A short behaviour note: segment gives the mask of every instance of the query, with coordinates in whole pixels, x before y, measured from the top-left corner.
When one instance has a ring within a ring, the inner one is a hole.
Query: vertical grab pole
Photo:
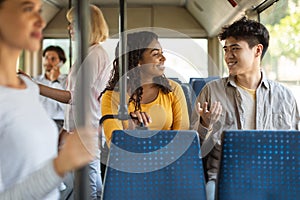
[[[77,71],[76,84],[76,88],[74,93],[75,97],[75,124],[77,128],[80,127],[85,126],[88,113],[86,113],[89,103],[88,98],[90,95],[89,93],[91,92],[87,85],[85,80],[88,80],[87,74],[81,64],[82,64],[87,54],[89,43],[88,45],[89,30],[90,10],[88,1],[80,0],[75,0],[75,24],[76,30],[75,35],[76,39],[77,59],[75,67]],[[90,195],[89,170],[88,166],[85,166],[75,171],[74,188],[74,196],[75,200],[85,200],[90,199]],[[80,136],[83,137],[83,135]]]
[[[72,63],[73,56],[72,51],[72,39],[69,31],[68,30],[69,40],[69,69],[71,69],[73,61]],[[68,8],[69,10],[72,6],[72,0],[69,0],[68,3]]]
[[[127,36],[126,32],[127,26],[127,11],[126,0],[120,0],[119,3],[119,58],[118,56],[119,62],[119,76],[121,79],[119,83],[120,93],[120,102],[119,109],[118,113],[119,119],[124,120],[128,119],[128,111],[126,98],[127,90],[127,68],[128,70],[127,63],[127,59],[128,59],[126,55],[127,48]]]

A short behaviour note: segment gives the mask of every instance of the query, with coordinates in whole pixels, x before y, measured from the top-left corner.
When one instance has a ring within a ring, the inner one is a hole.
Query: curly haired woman
[[[188,130],[189,126],[189,119],[185,97],[181,86],[177,83],[166,78],[164,74],[164,63],[166,59],[163,54],[161,45],[158,41],[158,37],[155,33],[146,31],[131,33],[127,35],[127,48],[128,52],[126,54],[128,63],[128,73],[126,74],[128,82],[127,86],[128,112],[131,116],[139,118],[133,123],[128,123],[128,121],[121,121],[117,119],[106,119],[103,124],[104,131],[108,145],[110,144],[113,130],[134,129],[136,124],[141,122],[148,126],[150,130]],[[116,57],[113,63],[114,67],[107,87],[100,97],[102,97],[102,116],[110,114],[117,114],[119,102],[119,94],[120,90],[117,83],[120,81],[119,72],[119,63],[118,59],[119,43],[116,49]]]

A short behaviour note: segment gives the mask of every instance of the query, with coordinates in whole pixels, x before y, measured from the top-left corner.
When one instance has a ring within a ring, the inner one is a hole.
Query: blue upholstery
[[[189,84],[190,84],[192,88],[194,93],[192,101],[192,106],[194,106],[194,103],[197,97],[202,89],[205,85],[207,83],[213,80],[219,79],[221,77],[217,76],[210,76],[212,77],[200,78],[190,78]]]
[[[182,83],[178,77],[168,77],[168,79],[170,79],[180,84],[182,84]]]
[[[225,131],[224,136],[223,151],[218,188],[218,195],[220,200],[267,200],[300,199],[300,131],[286,131],[264,130],[265,131],[253,130],[243,131]]]
[[[184,199],[206,199],[204,178],[203,171],[202,162],[199,156],[200,152],[198,137],[196,131],[160,131],[136,130],[134,131],[114,131],[111,144],[107,169],[104,182],[103,195],[103,199],[108,200],[117,200],[126,199],[134,200],[141,199],[146,200],[161,199],[165,200]]]
[[[181,86],[185,95],[186,100],[187,104],[188,111],[189,117],[189,119],[191,119],[192,109],[193,109],[192,104],[192,99],[194,98],[193,95],[194,95],[193,90],[190,85],[191,84],[186,83],[182,83]]]
[[[195,93],[195,96],[198,96],[200,92],[205,85],[207,83],[213,80],[219,79],[221,77],[217,76],[210,76],[212,77],[200,78],[190,78],[190,82],[189,82],[193,89]]]

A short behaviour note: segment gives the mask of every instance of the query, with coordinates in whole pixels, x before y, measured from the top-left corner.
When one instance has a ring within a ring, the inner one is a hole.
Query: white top
[[[240,113],[241,117],[241,129],[246,130],[251,130],[255,129],[256,125],[255,123],[256,119],[256,105],[255,90],[251,90],[237,84],[237,89],[239,90],[241,97],[243,100],[241,103],[242,112]]]
[[[88,49],[88,53],[83,63],[79,67],[76,63],[72,66],[68,77],[67,84],[67,88],[71,93],[71,100],[69,105],[68,103],[66,107],[65,116],[64,129],[68,131],[74,131],[77,119],[78,113],[76,113],[76,104],[75,95],[77,90],[81,90],[78,87],[82,85],[81,76],[82,71],[86,76],[85,82],[89,87],[91,91],[86,91],[89,95],[85,97],[86,101],[90,103],[85,110],[86,112],[88,125],[98,128],[99,122],[101,115],[101,108],[100,103],[98,100],[100,93],[104,90],[109,79],[110,73],[112,68],[109,63],[109,59],[107,54],[100,44],[97,44],[92,46]],[[79,82],[81,84],[75,84]]]
[[[64,120],[64,116],[65,104],[59,102],[50,98],[40,95],[40,101],[50,117],[51,118],[54,120]],[[63,90],[65,90],[65,86],[63,86],[63,84],[65,81],[67,77],[64,75],[60,75],[58,79],[58,81],[53,82],[47,79],[44,74],[43,74],[33,78],[39,83],[45,85],[49,87],[58,89]]]
[[[58,199],[59,194],[56,188],[61,179],[54,171],[52,159],[57,156],[57,148],[58,132],[55,123],[51,120],[39,101],[39,91],[38,86],[26,77],[20,77],[24,80],[27,87],[26,89],[16,89],[0,86],[0,176],[0,199]]]

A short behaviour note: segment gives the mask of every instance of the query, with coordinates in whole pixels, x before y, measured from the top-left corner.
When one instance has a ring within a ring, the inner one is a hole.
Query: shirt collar
[[[267,89],[269,89],[269,87],[268,80],[264,71],[262,70],[261,69],[262,78],[260,83],[258,87],[258,88],[263,86]],[[229,76],[226,81],[226,86],[230,86],[237,87],[236,83],[235,82],[235,76]]]
[[[48,80],[49,81],[46,77],[45,73],[41,74],[41,79],[44,80]]]
[[[259,87],[263,86],[267,89],[269,89],[269,87],[268,80],[264,71],[262,69],[261,71],[262,75],[262,79]]]

